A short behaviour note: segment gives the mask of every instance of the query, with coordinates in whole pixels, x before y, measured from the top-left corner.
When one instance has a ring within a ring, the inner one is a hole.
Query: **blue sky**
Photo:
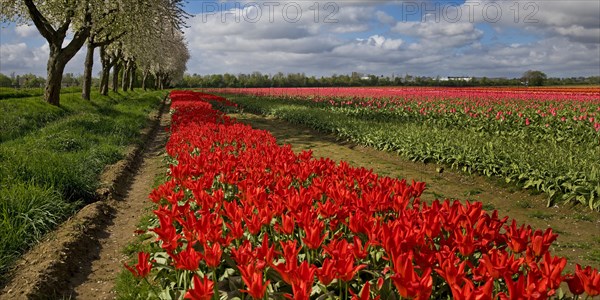
[[[593,0],[573,1],[523,1],[503,0],[433,1],[427,0],[403,1],[191,1],[185,7],[194,17],[189,20],[185,33],[191,55],[187,72],[197,74],[262,72],[267,74],[297,72],[320,76],[356,72],[379,75],[462,76],[515,77],[530,69],[542,70],[551,76],[563,77],[600,75],[600,1]],[[0,37],[0,73],[32,73],[44,76],[48,47],[33,27],[4,24]],[[83,49],[67,67],[66,72],[82,73]],[[97,61],[94,73],[100,71]]]

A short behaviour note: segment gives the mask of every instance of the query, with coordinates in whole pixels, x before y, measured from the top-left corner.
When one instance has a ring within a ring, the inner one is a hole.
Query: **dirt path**
[[[500,216],[508,215],[520,224],[529,224],[534,228],[544,230],[550,226],[560,236],[552,250],[554,254],[564,256],[570,260],[568,268],[573,269],[575,263],[600,267],[600,214],[589,211],[587,207],[546,207],[546,197],[542,195],[532,195],[513,186],[504,186],[489,179],[474,175],[467,175],[447,170],[440,170],[438,165],[432,164],[415,163],[401,159],[397,155],[338,141],[335,136],[324,134],[274,118],[245,113],[230,115],[241,121],[249,124],[256,128],[270,131],[277,139],[279,143],[290,143],[295,151],[311,149],[315,157],[328,157],[336,161],[344,160],[356,166],[372,169],[378,174],[393,177],[426,182],[427,189],[421,199],[428,201],[436,199],[452,199],[482,201],[486,210],[498,210]]]
[[[169,123],[168,108],[161,118],[161,123],[157,133],[145,149],[142,162],[137,171],[126,185],[129,188],[114,196],[115,199],[111,206],[115,208],[109,217],[111,221],[99,236],[97,250],[91,257],[81,257],[79,264],[79,271],[70,278],[68,290],[62,296],[75,299],[115,299],[113,290],[116,277],[123,268],[123,262],[128,258],[122,253],[125,246],[134,240],[134,234],[141,217],[152,207],[148,197],[155,179],[160,173],[165,171],[163,160],[165,156],[164,146],[167,140],[167,135],[165,128]]]

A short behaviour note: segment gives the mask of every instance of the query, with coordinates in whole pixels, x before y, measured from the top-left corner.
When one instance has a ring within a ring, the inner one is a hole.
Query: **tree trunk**
[[[122,63],[115,63],[113,67],[113,77],[112,88],[113,92],[117,92],[118,91],[118,87],[119,81],[118,81],[121,64]]]
[[[110,61],[107,57],[102,58],[104,50],[102,46],[101,48],[101,54],[102,68],[100,86],[100,93],[105,96],[109,95],[108,94],[109,88],[109,82],[110,70],[112,66],[111,62]]]
[[[47,66],[47,79],[44,94],[44,98],[48,103],[56,106],[60,106],[60,95],[62,80],[63,72],[66,64],[63,60],[61,56],[60,46],[58,47],[50,45],[50,53]]]
[[[95,47],[94,47],[92,42],[88,40],[87,47],[87,51],[84,66],[83,84],[82,91],[82,98],[85,100],[90,100],[91,87],[92,79],[93,59],[94,51]]]
[[[142,88],[145,92],[146,90],[146,84],[149,73],[148,71],[143,71],[142,80]]]
[[[106,66],[108,67],[103,67],[102,72],[100,86],[100,93],[105,96],[108,96],[109,86],[110,66]]]
[[[105,46],[100,46],[100,56],[102,64],[102,69],[100,87],[100,93],[105,96],[107,96],[109,91],[110,72],[111,68],[115,65],[116,60],[111,58],[106,51]]]
[[[135,82],[136,80],[136,70],[135,65],[133,62],[131,65],[130,75],[129,86],[129,90],[133,91]]]
[[[168,84],[170,79],[168,74],[167,74],[161,78],[161,89],[163,89],[168,88]]]
[[[128,60],[123,63],[123,72],[121,86],[123,91],[125,92],[128,90],[129,72],[130,71],[129,67],[130,61]]]
[[[100,87],[99,89],[101,94],[103,95],[107,95],[108,93],[108,81],[110,66],[110,62],[108,57],[107,56],[104,46],[100,46],[100,56],[102,67],[100,83]]]

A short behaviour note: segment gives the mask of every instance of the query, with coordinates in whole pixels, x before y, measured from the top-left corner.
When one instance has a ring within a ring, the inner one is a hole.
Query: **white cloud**
[[[15,32],[21,37],[27,38],[28,37],[32,37],[40,34],[35,26],[27,25],[20,25],[15,28]]]
[[[600,1],[579,0],[563,1],[510,1],[488,0],[467,0],[461,7],[463,14],[462,19],[466,19],[465,12],[476,23],[486,23],[500,30],[504,27],[519,28],[527,30],[538,35],[544,35],[549,38],[555,36],[563,36],[574,42],[593,43],[600,43],[600,20],[598,16],[600,9]],[[500,16],[496,17],[496,12],[500,12]]]
[[[407,35],[417,36],[423,38],[435,38],[443,36],[449,38],[453,36],[468,34],[476,31],[474,24],[465,22],[459,23],[444,23],[432,21],[428,22],[420,22],[398,22],[392,29],[393,32],[401,33]]]
[[[585,28],[580,25],[571,25],[569,26],[557,27],[553,30],[560,35],[565,36],[574,41],[586,43],[600,43],[600,28]]]
[[[26,43],[18,43],[16,44],[4,44],[0,45],[0,53],[1,69],[6,70],[21,71],[32,69],[46,61],[49,53],[47,45],[42,47],[30,49]]]
[[[23,42],[12,44],[0,44],[0,72],[4,74],[9,74],[13,72],[20,74],[31,73],[40,76],[46,77],[46,67],[49,55],[49,45],[46,43],[39,47],[33,47]],[[76,54],[72,60],[68,62],[65,68],[66,73],[83,74],[83,64],[85,56],[85,51],[81,50]],[[100,69],[98,56],[96,51],[94,67],[95,73]]]
[[[357,43],[354,46],[370,48],[371,51],[373,48],[387,50],[398,50],[403,42],[401,39],[387,39],[383,36],[378,35],[374,35],[366,39],[357,39]]]
[[[378,21],[381,23],[389,25],[393,25],[396,21],[396,19],[392,16],[383,11],[379,10],[377,11],[376,11],[375,15]]]
[[[461,47],[472,44],[480,40],[483,36],[483,31],[477,29],[473,23],[466,22],[452,23],[448,23],[436,22],[433,18],[431,21],[425,22],[398,22],[390,31],[419,38],[421,47],[413,44],[413,50],[429,51],[437,49],[445,49],[447,52],[449,48]]]

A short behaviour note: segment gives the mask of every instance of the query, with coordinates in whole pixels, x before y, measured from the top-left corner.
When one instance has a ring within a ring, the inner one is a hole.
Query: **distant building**
[[[441,77],[440,76],[439,81],[464,81],[469,82],[473,80],[473,77],[459,76],[449,76],[447,77]]]

